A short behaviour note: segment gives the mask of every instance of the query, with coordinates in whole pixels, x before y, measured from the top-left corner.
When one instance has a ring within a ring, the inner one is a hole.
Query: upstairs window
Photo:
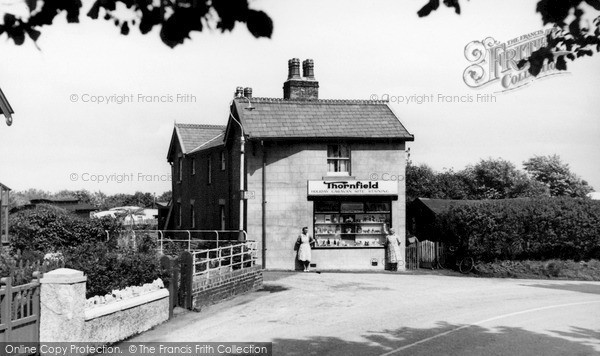
[[[226,168],[226,160],[225,151],[221,151],[221,169],[223,172]]]
[[[327,159],[328,167],[328,172],[334,175],[350,175],[350,151],[347,145],[343,144],[339,144],[337,145],[328,145]]]
[[[212,182],[212,157],[210,156],[208,156],[207,163],[207,184],[211,184]]]
[[[196,174],[196,169],[195,158],[192,158],[191,161],[192,168],[191,170],[191,174],[194,175]]]

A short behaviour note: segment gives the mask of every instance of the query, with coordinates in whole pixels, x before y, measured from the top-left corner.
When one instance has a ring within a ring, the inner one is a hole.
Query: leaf
[[[559,56],[556,60],[556,69],[561,70],[566,70],[567,68],[566,62],[564,56]]]
[[[87,16],[93,19],[98,19],[99,15],[100,4],[100,0],[97,0],[92,6],[87,14]]]
[[[418,17],[423,17],[427,16],[433,11],[437,10],[439,7],[439,0],[431,0],[417,12]]]
[[[130,30],[127,22],[124,22],[121,27],[121,34],[126,36],[127,35],[129,34]]]
[[[32,12],[36,9],[37,5],[37,0],[25,0],[26,4],[31,12]]]
[[[455,12],[456,14],[460,14],[461,12],[460,7],[459,0],[444,0],[444,5],[446,5],[448,7],[453,7],[455,8]]]
[[[271,38],[273,30],[273,23],[270,17],[262,11],[248,10],[247,27],[254,37],[258,38],[263,37]]]
[[[37,30],[33,29],[29,28],[31,29],[27,29],[26,31],[29,36],[34,42],[37,41],[41,34],[41,32]]]

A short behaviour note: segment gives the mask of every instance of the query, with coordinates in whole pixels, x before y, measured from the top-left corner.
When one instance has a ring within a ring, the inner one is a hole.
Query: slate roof
[[[176,123],[175,128],[183,153],[188,154],[195,151],[223,144],[222,136],[225,129],[225,126],[217,125],[187,124]],[[222,137],[219,141],[218,136]]]
[[[249,138],[271,139],[278,138],[351,138],[366,138],[397,139],[405,141],[414,141],[414,136],[409,133],[385,101],[353,100],[296,100],[269,98],[250,98],[251,110],[247,109],[249,105],[247,98],[234,99],[235,108]]]

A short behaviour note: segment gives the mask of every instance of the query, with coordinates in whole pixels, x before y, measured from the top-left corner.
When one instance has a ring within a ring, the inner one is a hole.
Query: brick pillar
[[[61,268],[56,270],[46,273],[40,281],[41,285],[40,302],[40,342],[79,342],[84,341],[86,292],[86,278],[81,271],[65,268]]]

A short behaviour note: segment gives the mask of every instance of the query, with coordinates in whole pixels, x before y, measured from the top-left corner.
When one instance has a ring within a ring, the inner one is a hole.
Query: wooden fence
[[[39,342],[39,336],[40,296],[40,284],[38,278],[27,284],[15,286],[12,285],[12,278],[8,277],[0,278],[0,342]]]

